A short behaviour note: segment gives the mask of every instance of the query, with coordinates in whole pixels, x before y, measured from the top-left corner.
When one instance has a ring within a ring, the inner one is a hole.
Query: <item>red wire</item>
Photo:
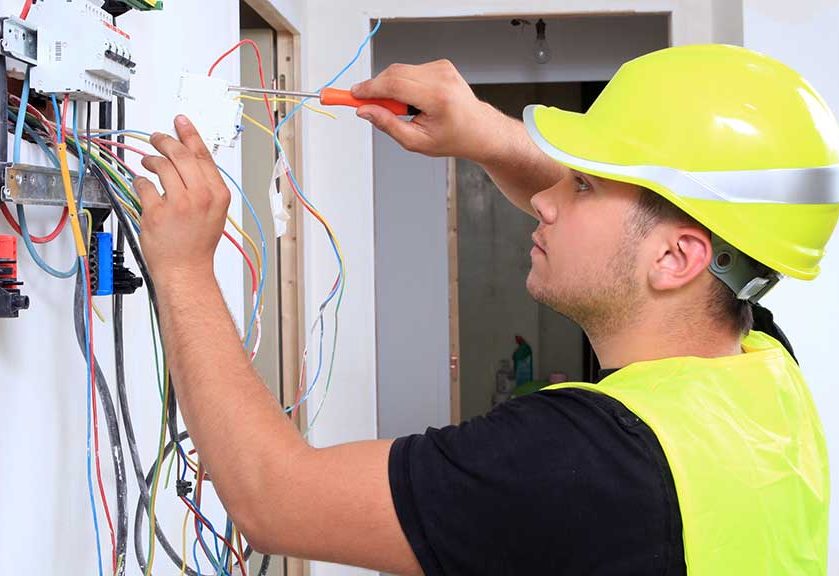
[[[196,479],[195,502],[196,506],[200,508],[203,482],[205,475],[206,475],[200,462]],[[232,544],[221,535],[213,531],[213,532],[237,558],[243,576],[247,576],[246,571],[245,564],[242,557],[238,553]],[[193,513],[195,518],[196,538],[199,534],[199,521],[212,531],[212,527],[198,514],[195,507],[186,499],[181,497],[184,502]],[[205,552],[209,554],[205,548]]]
[[[229,541],[219,534],[215,533],[215,536],[219,538],[228,549],[230,549],[235,556],[243,575],[243,576],[247,576],[245,570],[245,564],[241,555]],[[184,503],[192,512],[195,518],[197,527],[199,522],[203,524],[209,529],[211,529],[210,525],[203,519],[196,509],[188,499],[182,496],[181,499]]]
[[[113,152],[107,148],[101,146],[100,150],[114,160],[124,168],[129,173],[134,176],[136,176],[136,172],[123,160],[117,155]],[[99,139],[92,138],[91,141],[100,144],[107,142],[110,145],[110,141]]]
[[[45,244],[50,242],[57,238],[64,229],[67,222],[69,213],[67,208],[65,207],[58,223],[52,232],[45,236],[36,236],[30,233],[30,239],[37,244]],[[22,231],[19,224],[5,203],[0,202],[0,210],[9,225],[18,235],[22,236]],[[49,132],[53,134],[54,132],[46,119],[41,112],[31,105],[27,105],[27,110],[40,118]],[[10,95],[11,98],[16,99],[19,103],[20,99],[13,95]]]
[[[61,118],[61,132],[62,142],[66,142],[66,122],[68,113],[69,103],[69,95],[65,94],[62,107]]]
[[[250,270],[253,289],[256,290],[259,281],[255,266],[243,247],[225,230],[223,233],[225,237],[234,245],[244,258]]]
[[[92,141],[101,145],[112,146],[119,148],[125,149],[132,152],[144,157],[150,154],[142,150],[123,143],[113,141],[100,138],[91,138]]]
[[[26,0],[20,14],[20,19],[24,20],[27,18],[32,6],[33,2],[33,0]]]
[[[260,48],[252,39],[244,39],[236,44],[216,60],[209,69],[208,76],[212,76],[213,72],[220,62],[242,46],[247,45],[251,46],[255,52],[257,60],[261,88],[266,89],[267,86],[265,80],[263,63]],[[275,119],[267,94],[263,94],[263,98],[269,118],[270,124],[272,128],[272,133],[276,128]]]
[[[112,548],[112,561],[114,574],[117,568],[115,533],[101,474],[97,408],[96,397],[95,362],[93,336],[92,287],[90,281],[90,274],[89,259],[85,258],[85,263],[87,282],[89,342],[88,352],[90,360],[91,386],[91,398],[93,421],[96,469],[98,486],[109,529]]]
[[[30,239],[37,244],[45,244],[50,242],[59,236],[64,229],[68,219],[68,210],[65,206],[60,219],[54,230],[46,236],[41,237],[30,234]],[[18,223],[8,208],[5,203],[0,203],[0,210],[11,228],[19,235],[22,235],[22,231]]]

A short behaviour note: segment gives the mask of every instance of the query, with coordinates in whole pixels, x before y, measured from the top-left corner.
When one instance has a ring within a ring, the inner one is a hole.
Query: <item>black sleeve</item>
[[[684,574],[680,519],[672,479],[661,449],[651,430],[620,403],[591,391],[575,390],[542,392],[505,403],[488,414],[463,424],[398,439],[391,449],[389,464],[390,485],[398,518],[426,576],[450,575],[633,574]]]

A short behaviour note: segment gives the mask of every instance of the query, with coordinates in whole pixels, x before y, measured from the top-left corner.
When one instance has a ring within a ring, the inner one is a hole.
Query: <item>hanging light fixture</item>
[[[539,19],[536,24],[536,39],[533,46],[533,54],[537,63],[542,64],[549,62],[552,56],[552,52],[546,38],[546,24],[543,19]]]
[[[537,63],[544,64],[550,61],[552,56],[552,52],[546,37],[546,22],[541,18],[535,23],[536,34],[536,38],[533,44],[531,52]],[[520,19],[512,19],[511,24],[516,27],[521,26],[531,25],[530,20]]]

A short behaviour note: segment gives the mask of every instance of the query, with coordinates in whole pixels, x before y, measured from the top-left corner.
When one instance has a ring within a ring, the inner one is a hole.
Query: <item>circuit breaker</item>
[[[37,29],[37,65],[31,69],[31,88],[41,93],[61,95],[68,93],[71,98],[79,100],[109,100],[116,95],[128,96],[131,78],[137,65],[133,59],[131,37],[112,23],[112,16],[91,0],[43,0],[35,4],[26,22]]]

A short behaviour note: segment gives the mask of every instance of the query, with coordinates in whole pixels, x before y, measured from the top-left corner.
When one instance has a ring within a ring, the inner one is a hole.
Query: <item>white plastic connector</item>
[[[283,154],[281,154],[274,167],[268,190],[275,234],[278,239],[286,233],[290,215],[286,208],[283,196],[275,187],[276,181],[281,178],[286,169],[286,162]]]
[[[178,113],[188,117],[201,135],[211,152],[220,146],[232,147],[240,134],[244,105],[228,90],[229,84],[223,79],[184,72],[181,76],[178,98]]]

